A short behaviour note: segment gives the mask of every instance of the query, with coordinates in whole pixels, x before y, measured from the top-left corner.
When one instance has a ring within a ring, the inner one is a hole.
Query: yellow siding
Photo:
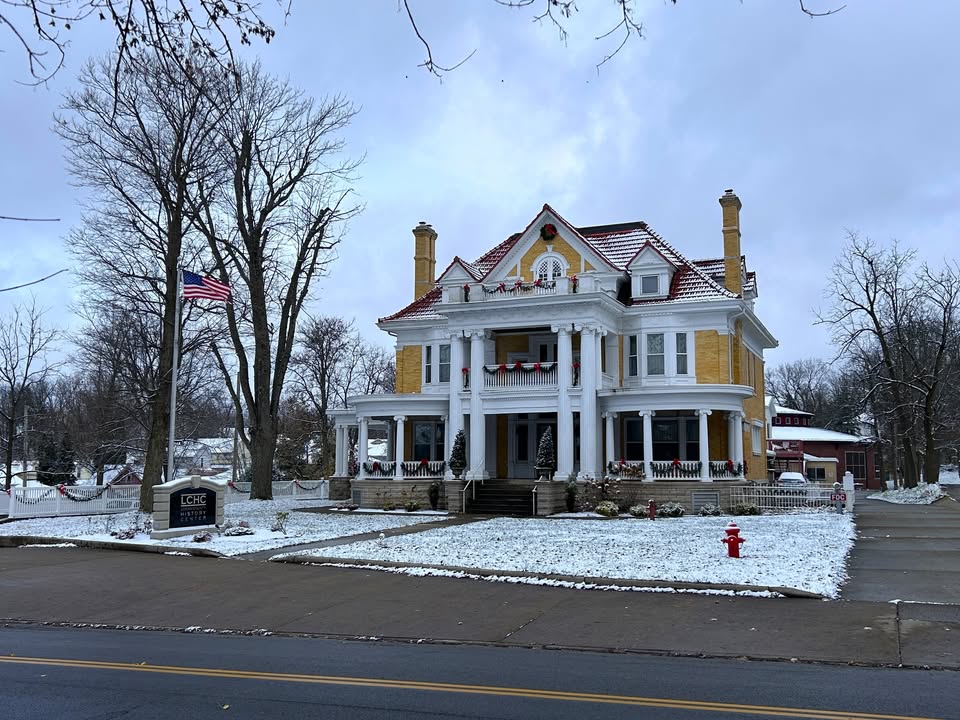
[[[410,345],[398,349],[396,353],[396,392],[401,393],[420,393],[422,383],[422,345]]]
[[[727,429],[727,423],[726,414],[715,412],[708,417],[708,440],[711,460],[723,460],[729,458],[731,454],[728,448]]]
[[[533,280],[532,263],[541,255],[547,252],[547,245],[552,246],[552,251],[562,256],[570,266],[569,274],[574,275],[581,272],[581,267],[583,263],[583,270],[594,270],[593,265],[586,261],[582,263],[580,253],[558,235],[549,243],[539,240],[535,241],[520,260],[522,278],[526,280]]]
[[[495,354],[497,364],[508,362],[508,353],[529,353],[529,337],[526,335],[498,335],[495,340]]]
[[[728,384],[727,351],[727,335],[721,335],[715,330],[695,331],[695,356],[697,384]]]

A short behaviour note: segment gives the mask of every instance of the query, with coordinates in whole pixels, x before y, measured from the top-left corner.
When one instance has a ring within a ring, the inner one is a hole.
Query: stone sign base
[[[194,534],[205,531],[212,531],[224,523],[224,507],[227,484],[197,476],[183,478],[154,486],[154,502],[152,539],[161,539]]]

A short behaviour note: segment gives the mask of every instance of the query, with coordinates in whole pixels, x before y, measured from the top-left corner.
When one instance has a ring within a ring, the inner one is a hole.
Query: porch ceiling
[[[349,409],[344,413],[356,417],[376,417],[380,416],[389,417],[400,415],[405,416],[442,416],[447,414],[449,409],[449,397],[445,394],[429,394],[419,393],[395,394],[384,394],[357,396],[348,399]]]

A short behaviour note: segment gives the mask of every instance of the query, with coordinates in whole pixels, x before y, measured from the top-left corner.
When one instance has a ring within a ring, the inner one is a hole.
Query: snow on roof
[[[631,222],[575,228],[570,226],[587,244],[616,269],[625,270],[637,253],[649,244],[677,268],[668,297],[645,300],[634,298],[634,304],[666,304],[682,302],[694,302],[710,298],[731,299],[739,296],[724,287],[722,279],[723,259],[691,261],[669,244],[644,221]],[[441,319],[438,309],[442,295],[439,288],[434,288],[391,315],[380,318],[378,322],[415,319]],[[473,263],[458,259],[469,273],[483,282],[524,233],[515,233],[485,253]],[[756,292],[755,273],[747,273],[745,292]],[[720,271],[719,280],[714,276],[718,267]],[[560,217],[553,209],[545,205],[555,216]]]
[[[808,462],[817,462],[834,463],[838,463],[838,459],[833,457],[819,457],[806,453],[803,454],[803,459]]]
[[[869,439],[817,427],[785,426],[773,425],[770,429],[769,439],[775,441],[793,440],[815,442],[833,442],[856,443]]]
[[[803,415],[812,417],[813,413],[808,412],[776,404],[774,411],[776,415]],[[771,396],[765,396],[765,405],[769,407],[771,401],[776,399]]]

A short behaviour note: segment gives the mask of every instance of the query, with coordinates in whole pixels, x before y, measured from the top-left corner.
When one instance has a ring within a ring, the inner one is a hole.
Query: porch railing
[[[736,464],[729,460],[727,461],[710,461],[710,477],[715,478],[734,479],[738,479],[742,478],[744,469],[742,464]]]
[[[618,477],[624,480],[641,479],[645,479],[645,470],[642,462],[614,462],[610,461],[607,466],[607,474]]]
[[[701,477],[702,464],[698,461],[683,461],[675,460],[673,461],[654,461],[650,463],[651,470],[651,474],[654,479],[678,479],[695,480]]]
[[[404,461],[401,465],[402,472],[404,477],[437,478],[442,478],[446,467],[446,461]]]
[[[395,473],[395,461],[369,461],[363,464],[363,470],[365,475],[373,477],[393,477]]]
[[[556,387],[558,383],[557,363],[519,363],[515,363],[484,366],[484,387],[488,389],[521,388]]]
[[[550,295],[558,294],[556,281],[549,281],[538,280],[530,282],[516,281],[482,285],[478,288],[480,292],[473,292],[469,295],[470,301],[506,299],[527,296]]]

